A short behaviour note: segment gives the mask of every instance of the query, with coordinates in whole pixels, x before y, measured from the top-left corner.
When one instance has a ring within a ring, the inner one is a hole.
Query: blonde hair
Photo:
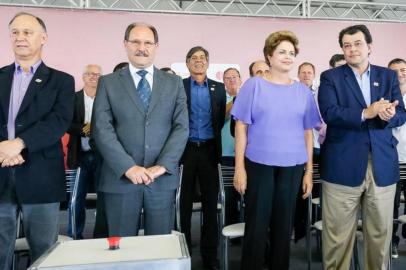
[[[272,55],[278,45],[283,41],[287,41],[291,43],[294,47],[295,52],[296,56],[299,52],[298,43],[299,43],[298,39],[294,33],[290,31],[284,30],[280,31],[278,31],[270,34],[265,41],[265,44],[263,50],[264,56],[266,61],[268,65],[270,64],[267,56],[268,56]]]

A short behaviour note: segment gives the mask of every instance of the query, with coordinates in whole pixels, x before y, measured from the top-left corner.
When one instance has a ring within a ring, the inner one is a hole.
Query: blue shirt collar
[[[194,86],[201,86],[208,87],[208,83],[207,76],[205,79],[203,85],[198,84],[196,80],[192,77],[190,77],[191,79],[191,84],[192,88]]]
[[[35,64],[30,67],[30,74],[34,74],[42,62],[42,60],[40,60],[35,63]],[[20,64],[16,62],[15,63],[15,72],[19,73],[23,72],[23,70]]]
[[[365,75],[369,77],[370,75],[370,70],[371,66],[368,62],[368,67],[366,71],[362,74],[360,74],[354,69],[350,66],[350,67],[354,74],[356,78]]]

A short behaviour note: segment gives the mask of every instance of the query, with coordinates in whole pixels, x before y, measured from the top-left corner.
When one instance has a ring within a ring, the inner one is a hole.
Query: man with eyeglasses
[[[397,140],[392,134],[392,129],[401,126],[406,120],[406,114],[398,80],[395,72],[386,68],[370,64],[369,58],[372,48],[372,37],[366,25],[354,25],[341,30],[338,40],[347,64],[322,72],[318,99],[322,117],[328,126],[326,138],[321,149],[321,176],[323,180],[322,195],[322,222],[323,260],[325,269],[349,269],[355,240],[360,208],[362,221],[364,252],[364,269],[387,269],[390,252],[389,248],[391,240],[396,183],[399,179],[399,166],[396,148]]]
[[[173,224],[175,193],[179,183],[179,160],[183,152],[188,137],[188,118],[185,91],[180,77],[158,70],[153,64],[158,46],[158,34],[155,27],[146,23],[132,23],[127,27],[124,37],[124,45],[129,61],[129,66],[100,78],[98,85],[92,118],[92,135],[95,141],[97,150],[101,153],[103,160],[98,189],[104,196],[108,227],[110,236],[132,236],[139,234],[141,212],[143,215],[145,235],[170,234]]]
[[[242,83],[239,70],[232,67],[225,70],[223,74],[223,81],[225,86],[226,92],[226,98],[227,102],[226,107],[226,115],[224,127],[223,127],[221,132],[222,144],[222,165],[229,166],[234,166],[235,162],[235,155],[234,138],[232,135],[233,130],[231,130],[231,114],[230,114],[234,100],[238,93]],[[227,225],[239,222],[238,202],[240,198],[240,194],[236,191],[234,187],[225,187],[226,204],[225,214],[226,212],[225,221],[225,225]]]
[[[22,212],[23,229],[29,245],[31,262],[35,261],[56,242],[59,230],[59,212],[60,202],[66,198],[64,161],[61,139],[71,123],[73,113],[74,93],[74,80],[71,75],[46,66],[42,60],[42,50],[48,39],[46,26],[43,20],[31,14],[23,12],[15,15],[11,20],[8,26],[10,39],[15,61],[10,65],[0,68],[0,206],[0,269],[11,269],[18,225],[16,221],[17,213]]]
[[[85,204],[86,202],[86,196],[89,186],[92,184],[96,186],[101,159],[100,155],[93,149],[89,143],[90,137],[91,119],[94,100],[96,93],[98,80],[102,72],[100,65],[90,64],[85,67],[82,76],[84,86],[82,90],[76,92],[75,97],[74,114],[71,126],[68,130],[69,138],[67,160],[67,166],[71,169],[81,168],[78,186],[76,207],[75,226],[74,230],[72,230],[71,218],[69,218],[68,231],[68,235],[76,239],[83,239],[83,232],[85,224],[86,214]],[[69,217],[71,217],[71,207],[68,208]]]
[[[262,60],[257,60],[259,61],[255,61],[250,64],[249,69],[250,77],[259,76],[263,77],[264,76],[268,73],[270,69],[269,64]]]
[[[226,111],[226,93],[223,84],[207,78],[207,71],[209,64],[209,52],[201,46],[197,46],[190,49],[186,56],[186,64],[190,73],[190,77],[183,80],[184,85],[188,99],[189,121],[190,130],[186,147],[181,160],[183,164],[183,169],[182,190],[180,199],[181,221],[181,230],[185,233],[187,244],[191,252],[191,220],[193,201],[193,197],[197,180],[199,180],[203,215],[203,225],[201,229],[201,234],[200,249],[205,269],[217,269],[218,265],[217,260],[218,232],[217,208],[218,194],[218,173],[217,164],[221,162],[222,147],[221,146],[221,130],[224,124]]]

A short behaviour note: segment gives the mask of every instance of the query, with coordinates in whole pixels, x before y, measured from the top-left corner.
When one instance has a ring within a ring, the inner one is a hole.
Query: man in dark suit
[[[389,249],[391,238],[393,218],[393,209],[396,184],[399,178],[399,169],[396,147],[397,141],[392,134],[392,128],[402,125],[406,119],[406,113],[395,72],[383,67],[376,66],[369,63],[369,56],[372,46],[372,37],[366,25],[354,25],[342,30],[339,35],[339,44],[343,51],[347,64],[322,73],[319,91],[319,104],[322,117],[328,126],[326,139],[321,150],[321,176],[324,181],[322,190],[323,240],[323,259],[325,269],[349,269],[358,218],[358,211],[361,207],[363,224],[365,269],[386,269],[390,254]]]
[[[84,85],[83,89],[75,93],[75,104],[73,120],[68,132],[70,136],[68,145],[67,166],[71,169],[81,168],[80,173],[77,195],[76,208],[76,218],[75,222],[76,226],[75,230],[72,230],[71,218],[69,218],[68,235],[77,239],[83,239],[83,232],[85,224],[86,212],[85,203],[86,205],[86,196],[88,189],[91,184],[95,186],[98,181],[101,158],[96,149],[91,148],[90,139],[90,126],[94,99],[96,94],[97,84],[99,78],[102,72],[101,67],[97,65],[91,64],[86,66],[82,75]],[[69,206],[69,217],[71,214],[71,210]]]
[[[128,67],[100,78],[94,106],[92,124],[92,135],[96,143],[96,147],[103,157],[99,189],[104,195],[109,232],[110,236],[129,236],[138,234],[140,216],[143,209],[145,225],[145,234],[149,235],[160,234],[169,234],[173,226],[173,220],[175,192],[179,184],[178,165],[187,140],[188,130],[188,120],[186,98],[182,82],[180,77],[156,69],[153,65],[155,54],[158,47],[158,35],[156,30],[153,26],[143,23],[133,23],[126,28],[124,39],[124,45],[130,63]]]
[[[74,89],[74,80],[72,76],[48,67],[41,60],[42,48],[47,40],[46,26],[40,18],[28,13],[18,13],[9,23],[11,42],[15,57],[15,63],[0,69],[0,232],[0,269],[9,269],[11,265],[15,243],[17,211],[21,211],[23,215],[23,226],[30,249],[31,260],[34,261],[56,242],[58,232],[59,202],[65,198],[65,181],[64,164],[61,138],[69,126],[73,113]]]
[[[203,226],[201,232],[200,248],[204,266],[209,269],[215,269],[217,265],[218,223],[217,217],[218,185],[218,176],[217,165],[221,160],[222,151],[221,144],[221,130],[224,124],[225,120],[226,94],[224,84],[211,80],[207,78],[207,71],[209,63],[209,54],[207,50],[202,47],[198,46],[190,49],[186,56],[186,64],[189,70],[191,76],[183,80],[184,85],[188,99],[189,121],[189,139],[182,157],[183,170],[182,189],[180,201],[181,221],[181,229],[185,234],[189,249],[191,252],[191,218],[196,179],[199,178],[203,216]]]

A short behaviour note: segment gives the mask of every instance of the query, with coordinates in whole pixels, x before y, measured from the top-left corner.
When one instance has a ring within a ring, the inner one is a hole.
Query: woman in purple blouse
[[[272,68],[269,74],[263,78],[257,77],[251,78],[243,85],[235,102],[231,113],[236,120],[235,135],[235,168],[234,185],[238,192],[245,194],[246,210],[246,218],[241,269],[262,269],[264,259],[265,245],[269,227],[270,240],[269,269],[289,269],[289,257],[291,233],[296,200],[300,187],[303,193],[303,198],[307,198],[312,191],[312,153],[313,145],[312,128],[317,127],[321,122],[313,96],[308,87],[291,79],[289,75],[298,51],[298,39],[291,31],[280,31],[271,34],[265,41],[264,52],[265,59]]]

